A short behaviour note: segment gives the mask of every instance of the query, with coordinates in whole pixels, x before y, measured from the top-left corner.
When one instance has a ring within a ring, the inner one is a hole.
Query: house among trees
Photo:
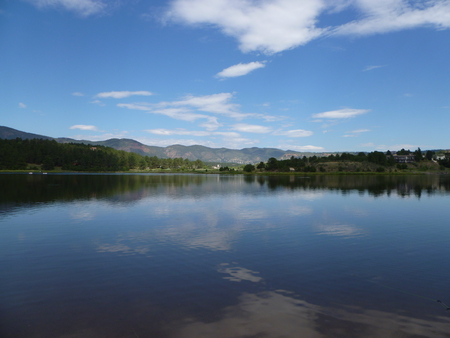
[[[450,160],[450,150],[442,150],[444,151],[440,151],[436,153],[435,153],[433,158],[436,160]]]
[[[415,155],[413,154],[405,155],[401,155],[395,154],[393,155],[392,155],[396,163],[410,163],[415,162]]]

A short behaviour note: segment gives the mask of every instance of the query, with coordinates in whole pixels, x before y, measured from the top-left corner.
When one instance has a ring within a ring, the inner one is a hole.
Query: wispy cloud
[[[19,104],[19,108],[22,108],[23,109],[27,107],[27,105],[21,102]]]
[[[406,144],[394,144],[392,145],[376,145],[375,148],[379,150],[385,150],[398,151],[402,149],[410,150],[412,151],[416,150],[419,146],[418,145]]]
[[[119,107],[124,107],[130,109],[144,110],[150,113],[161,114],[177,119],[192,121],[203,118],[208,119],[210,128],[219,125],[216,118],[212,118],[212,116],[203,114],[208,113],[221,115],[238,120],[250,117],[265,119],[267,121],[273,121],[280,118],[262,114],[246,113],[240,112],[240,105],[232,103],[233,93],[220,93],[211,95],[199,96],[189,95],[177,101],[164,101],[154,104],[143,103],[125,104],[118,104]],[[202,114],[197,113],[202,112]]]
[[[373,0],[355,0],[350,2],[361,14],[361,19],[352,21],[342,25],[336,28],[333,33],[341,35],[366,35],[403,30],[423,26],[433,27],[439,29],[450,28],[450,3],[446,0],[421,1],[393,0],[385,0],[381,1]]]
[[[201,119],[208,119],[211,117],[204,114],[200,114],[196,113],[189,109],[184,107],[176,108],[154,109],[154,105],[149,105],[144,103],[136,104],[125,104],[117,104],[118,107],[131,109],[134,110],[140,110],[145,111],[149,113],[158,114],[164,115],[174,119],[188,121],[192,122]]]
[[[147,91],[112,91],[110,92],[103,92],[96,95],[95,97],[102,98],[112,98],[119,99],[128,97],[133,96],[148,96],[155,95],[151,92]]]
[[[284,136],[297,138],[298,137],[307,137],[313,135],[313,133],[314,132],[305,130],[299,129],[296,130],[280,131],[273,132],[275,133],[272,134],[276,135],[280,135]]]
[[[177,129],[173,130],[165,129],[150,129],[144,131],[157,135],[162,135],[167,136],[178,135],[187,136],[185,135],[202,137],[207,136],[217,136],[230,137],[235,138],[240,137],[240,134],[239,134],[235,132],[225,132],[203,131],[195,131],[183,129]]]
[[[96,126],[92,125],[74,125],[69,128],[70,129],[78,129],[86,131],[98,131],[98,128]]]
[[[237,131],[251,133],[262,133],[262,134],[266,133],[270,133],[272,130],[270,127],[255,125],[240,123],[241,124],[236,124],[231,127],[232,129]]]
[[[82,16],[86,17],[90,15],[101,13],[105,10],[106,6],[105,2],[101,0],[25,0],[40,8],[45,8],[49,7],[58,8],[62,8],[66,10],[72,11]]]
[[[383,145],[385,144],[377,145],[372,142],[367,143],[361,144],[361,147],[368,147],[374,149],[382,150],[387,151],[387,150],[396,151],[403,149],[410,150],[414,150],[418,148],[419,146],[417,145],[407,144],[403,144]]]
[[[118,139],[127,137],[129,132],[125,131],[119,131],[121,132],[113,133],[106,133],[94,135],[90,135],[88,136],[84,134],[81,134],[72,136],[72,138],[80,140],[81,139],[93,141],[100,141],[107,140],[113,138],[118,138]]]
[[[446,0],[416,1],[400,0],[346,0],[340,1],[306,0],[301,1],[295,0],[239,1],[217,0],[175,0],[171,4],[164,19],[195,26],[201,24],[215,26],[225,34],[238,40],[240,49],[244,52],[259,51],[271,54],[294,48],[305,44],[319,37],[327,35],[335,35],[360,36],[409,29],[423,26],[432,27],[436,29],[446,29],[450,27],[450,2]],[[348,22],[338,26],[320,27],[321,14],[336,15],[347,8],[357,11],[357,19],[350,17]]]
[[[361,133],[368,132],[371,130],[367,129],[357,129],[359,130],[354,130],[347,133]]]
[[[324,112],[315,114],[312,115],[313,118],[326,119],[343,119],[352,118],[359,115],[365,114],[371,110],[365,109],[357,109],[345,108],[343,109],[337,110]]]
[[[296,145],[282,144],[278,146],[278,148],[283,149],[287,149],[297,151],[309,151],[313,152],[320,151],[324,151],[324,148],[319,146],[307,145]]]
[[[386,65],[370,65],[372,66],[367,66],[364,70],[363,68],[363,72],[372,70],[380,68],[386,67]]]
[[[179,106],[186,106],[194,108],[200,111],[224,115],[234,118],[241,119],[249,115],[238,112],[240,106],[231,102],[233,95],[232,93],[220,93],[216,94],[201,96],[194,96],[190,95],[179,101],[175,101],[167,103],[160,103],[160,105]]]
[[[84,94],[80,92],[73,92],[72,95],[75,96],[81,97],[85,95]]]
[[[256,69],[265,67],[265,62],[251,62],[245,64],[241,63],[234,65],[223,70],[216,75],[216,77],[225,78],[242,76],[247,74]]]
[[[96,104],[100,106],[104,106],[107,105],[102,102],[103,101],[98,100],[95,100],[91,101],[91,103]]]
[[[368,129],[357,129],[359,130],[355,130],[347,132],[346,133],[346,134],[342,136],[345,137],[355,137],[359,136],[359,134],[371,131]]]
[[[215,117],[209,116],[211,117],[208,117],[207,121],[204,122],[199,125],[199,126],[204,128],[209,131],[213,131],[217,129],[223,125],[217,121],[219,120]]]

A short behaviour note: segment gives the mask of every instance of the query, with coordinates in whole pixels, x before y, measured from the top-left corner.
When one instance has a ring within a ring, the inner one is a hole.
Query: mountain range
[[[211,148],[199,145],[186,146],[182,145],[173,145],[165,147],[152,146],[148,146],[131,139],[120,139],[114,138],[102,141],[77,140],[63,137],[59,138],[54,138],[42,135],[25,132],[4,126],[0,126],[0,138],[7,139],[13,139],[17,138],[28,139],[52,139],[60,143],[82,143],[86,144],[107,146],[119,150],[123,150],[129,152],[134,152],[146,156],[155,156],[159,158],[186,158],[190,160],[194,160],[198,159],[204,162],[215,163],[235,163],[240,164],[265,162],[272,157],[279,159],[286,159],[292,156],[298,157],[308,156],[320,156],[329,155],[322,153],[300,152],[288,150],[286,151],[275,148],[260,148],[256,147],[239,149],[217,148]]]

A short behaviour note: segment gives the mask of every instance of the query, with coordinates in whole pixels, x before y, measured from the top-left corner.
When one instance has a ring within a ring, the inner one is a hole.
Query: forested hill
[[[191,169],[195,169],[204,167],[203,162],[199,160],[191,161],[182,158],[168,159],[162,159],[155,157],[144,156],[131,152],[127,152],[103,146],[71,143],[59,143],[54,140],[36,139],[0,139],[0,170],[52,170],[59,166],[62,170],[81,171],[126,171],[132,169],[138,169],[143,170],[159,168],[164,169],[178,169],[182,170]]]
[[[148,146],[131,139],[111,139],[104,141],[75,140],[68,138],[53,138],[36,134],[32,134],[6,127],[0,126],[0,139],[13,139],[17,138],[28,139],[38,138],[41,139],[53,139],[60,143],[80,143],[110,147],[119,150],[136,153],[145,156],[155,156],[159,158],[185,158],[193,161],[198,159],[204,162],[229,163],[237,163],[241,164],[254,163],[258,163],[272,157],[279,159],[286,159],[292,156],[296,157],[311,156],[315,155],[318,156],[328,155],[330,154],[314,153],[308,152],[286,151],[274,148],[256,148],[258,147],[239,149],[217,148],[213,148],[197,145],[189,146],[177,145],[173,145],[166,147]]]

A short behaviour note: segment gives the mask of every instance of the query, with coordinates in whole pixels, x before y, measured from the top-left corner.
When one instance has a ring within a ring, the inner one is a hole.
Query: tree
[[[130,152],[129,154],[128,152],[128,163],[129,167],[133,169],[137,167],[138,167],[138,155],[135,153]]]
[[[260,170],[266,169],[265,168],[266,166],[264,162],[260,162],[257,166],[256,168]]]
[[[390,151],[389,149],[386,153],[387,163],[387,164],[391,166],[395,165],[396,161],[395,163],[395,159],[394,157]]]
[[[412,152],[409,150],[405,150],[403,147],[401,150],[397,152],[397,155],[408,155]]]
[[[423,160],[423,157],[422,152],[420,148],[420,146],[414,153],[414,158],[416,162],[419,162]]]
[[[142,157],[139,162],[139,169],[143,170],[146,169],[147,165],[147,163],[144,157]]]
[[[270,159],[269,157],[266,167],[267,170],[274,170],[278,169],[278,160],[276,158],[272,157]]]
[[[200,160],[198,159],[194,161],[194,167],[195,169],[199,168],[203,168],[204,167],[204,163]]]
[[[427,160],[432,160],[434,154],[435,153],[429,150],[426,152],[425,158],[426,156]]]
[[[251,164],[248,164],[244,166],[243,170],[246,172],[251,172],[255,170],[255,166]]]
[[[386,155],[382,152],[375,151],[370,153],[369,153],[367,157],[368,157],[368,161],[373,163],[381,165],[385,165],[387,164],[387,160]]]
[[[45,170],[52,170],[56,167],[54,165],[54,161],[50,156],[46,156],[43,161],[42,165],[42,169]]]

